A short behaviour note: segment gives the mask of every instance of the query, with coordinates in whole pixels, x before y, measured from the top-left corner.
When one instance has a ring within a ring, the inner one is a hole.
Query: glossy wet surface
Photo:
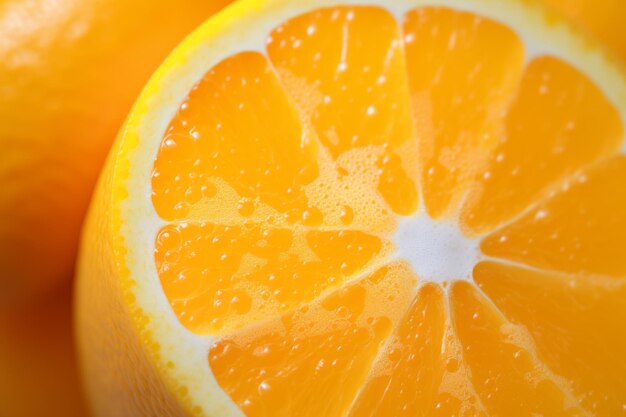
[[[156,237],[155,262],[165,294],[178,318],[192,333],[216,337],[207,358],[218,382],[248,416],[416,416],[619,415],[626,412],[626,325],[622,319],[626,313],[626,157],[617,155],[624,133],[619,114],[599,89],[583,74],[558,58],[542,56],[526,60],[523,43],[511,30],[497,22],[443,8],[421,8],[408,12],[400,23],[383,9],[371,7],[336,7],[301,15],[274,29],[268,37],[266,53],[242,52],[213,67],[188,95],[165,133],[154,167],[152,180],[154,208],[167,224]]]

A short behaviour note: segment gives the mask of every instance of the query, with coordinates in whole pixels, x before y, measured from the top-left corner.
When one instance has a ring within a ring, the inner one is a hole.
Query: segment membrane
[[[626,157],[617,156],[586,172],[582,173],[562,186],[561,191],[529,212],[511,225],[487,237],[482,243],[481,248],[487,255],[508,259],[542,268],[578,274],[599,274],[622,278],[626,277]]]
[[[568,385],[563,379],[552,375],[550,371],[535,355],[531,337],[525,333],[524,329],[509,322],[470,283],[458,281],[450,288],[450,300],[455,331],[463,347],[463,354],[465,362],[471,371],[473,385],[489,415],[500,416],[524,417],[533,415],[556,416],[579,416],[583,413],[576,399],[571,396]]]
[[[425,284],[419,291],[408,313],[403,319],[397,331],[375,364],[370,377],[350,412],[350,416],[386,417],[391,416],[446,416],[459,415],[467,417],[485,415],[468,381],[466,371],[462,363],[459,350],[455,348],[454,336],[450,332],[443,290],[437,284]]]
[[[495,263],[481,263],[476,267],[475,274],[476,281],[497,306],[515,323],[519,323],[527,328],[535,343],[538,351],[547,366],[570,381],[572,389],[584,406],[593,416],[622,416],[626,409],[626,362],[624,358],[626,347],[626,285],[623,279],[618,282],[614,280],[527,270]]]
[[[225,200],[225,196],[217,192],[219,184],[224,183],[240,196],[250,200],[252,213],[256,203],[265,204],[290,215],[294,222],[309,208],[303,187],[318,177],[317,144],[304,129],[298,113],[286,96],[264,57],[258,53],[244,52],[226,59],[211,69],[188,95],[168,128],[155,161],[153,176],[153,202],[158,214],[166,220],[186,219],[192,208],[211,200]],[[211,214],[204,212],[204,220]],[[226,224],[230,219],[221,218]]]
[[[373,7],[337,7],[330,9],[321,9],[289,20],[272,31],[267,46],[269,57],[276,68],[286,89],[308,116],[320,140],[334,159],[349,152],[358,158],[357,148],[374,147],[378,153],[377,168],[379,172],[378,190],[395,212],[404,215],[412,213],[417,207],[417,193],[413,180],[416,176],[415,154],[416,150],[415,133],[410,108],[403,51],[397,22],[387,11]]]
[[[506,133],[492,154],[483,174],[476,178],[477,184],[472,191],[462,212],[462,224],[474,233],[485,232],[514,217],[577,171],[590,164],[617,151],[623,139],[624,129],[618,113],[600,90],[584,75],[566,63],[556,58],[545,56],[534,59],[526,70],[517,96],[505,119]]]
[[[415,283],[412,273],[402,263],[379,270],[361,281],[343,288],[316,303],[304,306],[290,314],[235,333],[216,342],[210,349],[209,362],[218,382],[247,416],[339,416],[345,414],[365,379],[378,351],[408,307],[413,296]]]
[[[422,189],[426,207],[430,216],[438,218],[454,211],[474,176],[483,169],[490,153],[501,139],[504,129],[502,118],[516,90],[523,66],[524,50],[521,41],[511,30],[500,24],[471,14],[444,8],[426,7],[409,12],[404,19],[404,37],[411,96],[419,141]]]
[[[221,334],[250,323],[288,311],[302,303],[314,299],[327,289],[336,287],[391,249],[378,238],[359,231],[309,231],[267,227],[267,225],[251,224],[239,226],[225,226],[209,223],[191,224],[183,223],[164,227],[157,237],[155,256],[158,271],[163,289],[180,321],[189,329],[198,334]]]

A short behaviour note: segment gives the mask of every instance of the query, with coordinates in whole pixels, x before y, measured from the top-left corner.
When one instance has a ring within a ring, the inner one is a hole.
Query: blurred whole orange
[[[0,4],[0,306],[28,299],[51,290],[71,278],[80,229],[93,186],[108,149],[133,101],[150,75],[174,46],[197,25],[223,6],[227,0],[2,0]]]

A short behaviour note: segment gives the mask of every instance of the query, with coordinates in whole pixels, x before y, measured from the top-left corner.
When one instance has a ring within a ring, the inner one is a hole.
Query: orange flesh
[[[494,415],[528,416],[534,414],[538,415],[561,416],[580,415],[576,402],[571,402],[568,397],[567,386],[550,374],[543,364],[536,358],[523,328],[519,328],[508,322],[472,285],[465,282],[457,282],[452,288],[450,298],[454,320],[455,330],[464,349],[464,359],[471,371],[473,384],[486,409]]]
[[[207,358],[218,383],[246,415],[254,416],[551,415],[617,415],[626,409],[624,324],[626,263],[626,159],[616,154],[625,130],[616,109],[591,81],[566,62],[545,55],[525,61],[523,43],[510,29],[487,19],[443,8],[421,8],[408,12],[401,23],[383,9],[371,7],[341,7],[317,10],[290,20],[270,32],[265,56],[258,52],[241,52],[213,67],[188,95],[167,130],[153,168],[153,207],[166,222],[155,240],[155,262],[165,294],[181,323],[196,334],[216,336]],[[392,260],[392,238],[399,215],[412,215],[421,210],[434,218],[459,218],[459,228],[471,236],[482,236],[481,251],[494,260],[477,264],[472,282],[458,281],[446,284],[420,282],[406,263]]]
[[[416,144],[414,123],[411,118],[407,76],[399,30],[392,16],[377,8],[336,8],[320,10],[291,20],[275,29],[271,34],[267,44],[268,56],[285,82],[286,91],[298,102],[318,134],[320,141],[334,158],[358,148],[370,145],[380,145],[378,163],[381,171],[378,189],[389,205],[397,214],[409,215],[417,208],[417,192],[414,184],[403,167],[401,155],[414,153]]]
[[[516,90],[523,66],[524,53],[521,41],[508,28],[492,21],[482,19],[469,13],[458,13],[445,9],[418,9],[407,14],[404,23],[404,35],[410,85],[417,130],[420,139],[420,162],[422,171],[420,176],[426,207],[431,217],[437,218],[449,213],[454,209],[457,202],[467,191],[469,183],[482,167],[503,134],[502,117]]]
[[[343,415],[363,383],[377,351],[390,334],[394,323],[407,307],[411,299],[415,283],[409,271],[400,264],[379,270],[369,277],[353,285],[347,286],[311,305],[307,305],[289,314],[262,324],[260,328],[252,327],[236,333],[219,341],[212,346],[209,358],[215,376],[228,393],[248,416],[298,415],[314,417],[322,415]],[[330,401],[320,401],[321,397]]]
[[[564,274],[536,271],[493,263],[482,263],[477,266],[475,276],[476,281],[499,309],[513,321],[527,328],[544,363],[556,373],[563,376],[571,385],[571,390],[581,402],[584,408],[596,415],[621,415],[624,411],[624,398],[626,365],[622,357],[626,347],[626,288],[623,283],[610,279],[575,276]]]
[[[467,373],[462,364],[456,340],[450,332],[444,292],[439,286],[432,284],[425,284],[420,290],[407,314],[402,320],[396,333],[380,356],[367,383],[359,395],[350,413],[351,416],[388,416],[392,415],[439,416],[461,415],[468,416],[484,416],[485,414],[467,378]]]
[[[277,79],[262,56],[255,53],[243,53],[226,60],[210,70],[189,95],[172,121],[157,156],[153,178],[153,201],[159,215],[167,220],[185,219],[194,205],[202,204],[206,199],[217,199],[215,178],[225,181],[241,196],[275,208],[298,217],[307,207],[307,200],[302,188],[318,176],[316,146],[306,134],[295,108],[281,88]],[[281,114],[280,120],[276,119],[275,114]]]
[[[223,226],[206,223],[196,224],[184,224],[163,227],[157,238],[156,250],[157,266],[164,290],[182,323],[195,332],[202,334],[219,333],[271,315],[289,310],[301,303],[316,298],[326,289],[338,286],[347,278],[362,270],[383,248],[379,238],[356,231],[293,231],[288,229],[268,228],[255,224],[236,226]]]
[[[582,74],[564,62],[552,57],[538,57],[529,64],[519,87],[519,92],[512,104],[504,121],[506,133],[494,151],[482,174],[477,179],[478,183],[469,195],[467,203],[462,212],[463,219],[469,228],[478,232],[486,231],[517,215],[547,192],[557,187],[579,170],[618,150],[624,134],[623,124],[617,112],[595,85]]]
[[[551,199],[534,208],[516,222],[486,238],[482,244],[483,252],[488,255],[503,258],[549,270],[610,276],[618,278],[626,277],[626,240],[624,236],[626,229],[626,193],[617,191],[623,188],[626,183],[626,156],[617,156],[575,177],[570,181],[562,185],[562,190]]]

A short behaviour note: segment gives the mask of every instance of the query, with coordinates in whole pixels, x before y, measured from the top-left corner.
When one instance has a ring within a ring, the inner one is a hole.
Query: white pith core
[[[402,217],[399,221],[393,240],[396,250],[395,258],[407,261],[420,279],[437,282],[446,282],[454,280],[471,280],[473,269],[480,257],[479,243],[478,239],[472,239],[463,235],[456,222],[435,220],[424,213],[409,217]]]

